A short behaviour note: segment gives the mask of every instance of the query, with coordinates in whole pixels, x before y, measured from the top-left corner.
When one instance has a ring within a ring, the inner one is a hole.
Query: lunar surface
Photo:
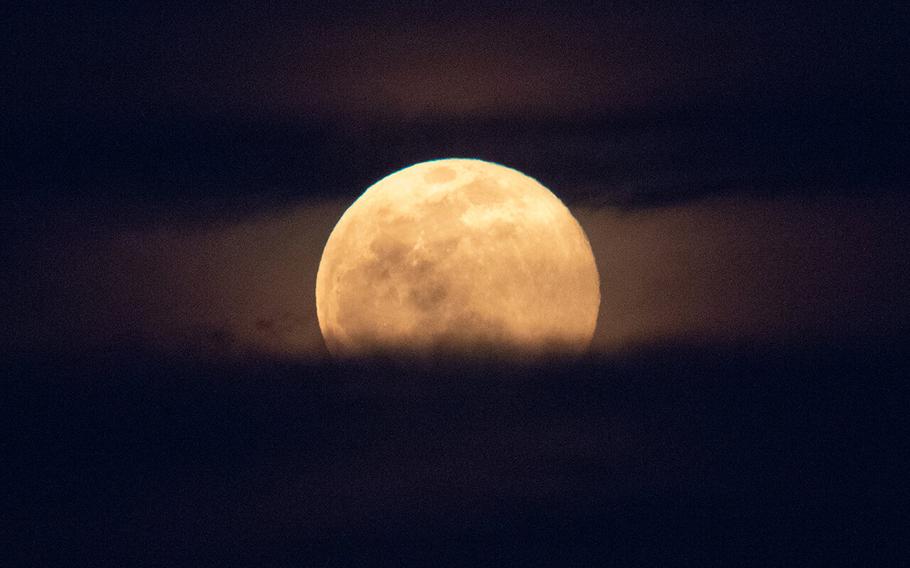
[[[585,351],[593,335],[600,301],[599,277],[592,251],[584,231],[561,201],[537,181],[505,166],[472,159],[444,159],[417,164],[391,174],[367,189],[342,216],[328,239],[317,273],[316,298],[319,326],[331,354],[344,357],[388,353],[514,355]]]

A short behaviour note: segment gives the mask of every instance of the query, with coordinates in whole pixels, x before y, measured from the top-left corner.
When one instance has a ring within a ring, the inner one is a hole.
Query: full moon
[[[592,250],[583,229],[565,206],[553,193],[535,180],[509,167],[473,159],[443,159],[416,164],[391,174],[368,188],[344,213],[329,236],[316,276],[316,305],[320,328],[330,354],[343,357],[389,353],[436,354],[528,355],[584,352],[593,337],[600,301],[599,277]]]

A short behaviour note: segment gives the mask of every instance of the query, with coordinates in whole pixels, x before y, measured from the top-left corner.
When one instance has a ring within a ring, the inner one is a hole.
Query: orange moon
[[[473,159],[443,159],[416,164],[391,174],[368,188],[345,212],[329,236],[316,276],[316,305],[320,328],[330,354],[343,357],[390,353],[511,355],[522,354],[580,353],[587,349],[594,332],[600,301],[600,281],[593,253],[584,231],[563,203],[539,182],[509,167]]]

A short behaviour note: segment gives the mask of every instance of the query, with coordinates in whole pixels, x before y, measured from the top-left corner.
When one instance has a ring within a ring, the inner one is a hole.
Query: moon
[[[392,353],[435,354],[525,355],[584,352],[594,333],[600,301],[600,278],[587,236],[565,205],[551,192],[535,180],[509,167],[474,159],[443,159],[414,164],[387,176],[368,188],[344,213],[329,236],[316,275],[316,302],[319,325],[328,350],[333,356],[353,357]]]

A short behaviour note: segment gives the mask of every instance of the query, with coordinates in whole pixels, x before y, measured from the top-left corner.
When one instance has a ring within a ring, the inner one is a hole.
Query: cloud
[[[910,293],[903,284],[910,279],[910,234],[905,227],[910,201],[892,195],[869,199],[831,196],[813,198],[717,198],[651,209],[579,208],[573,210],[589,236],[602,280],[600,316],[591,349],[597,353],[667,339],[708,342],[803,342],[843,336],[881,337],[907,330],[910,319]],[[194,220],[148,222],[130,227],[117,226],[115,215],[107,223],[75,223],[65,229],[46,224],[30,238],[21,236],[7,254],[9,270],[0,281],[0,290],[8,301],[0,315],[6,349],[104,349],[119,345],[138,345],[167,351],[197,353],[207,357],[326,357],[326,351],[315,316],[315,277],[324,244],[347,203],[337,199],[220,217],[200,212]]]

